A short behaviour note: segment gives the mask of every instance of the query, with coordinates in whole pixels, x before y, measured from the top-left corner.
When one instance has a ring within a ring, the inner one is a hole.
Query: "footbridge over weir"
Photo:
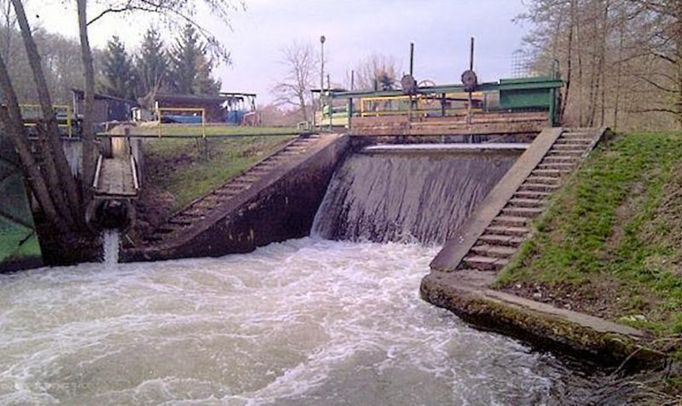
[[[86,212],[86,222],[96,228],[115,228],[124,229],[129,227],[135,222],[135,208],[133,203],[138,197],[141,187],[141,174],[139,166],[141,152],[138,142],[126,137],[108,138],[109,143],[100,154],[97,161],[92,187],[93,197]]]

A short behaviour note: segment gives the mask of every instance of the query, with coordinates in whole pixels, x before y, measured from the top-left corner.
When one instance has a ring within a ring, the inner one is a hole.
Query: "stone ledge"
[[[649,365],[663,362],[668,355],[647,346],[654,337],[643,331],[595,317],[522,298],[489,289],[488,285],[494,280],[494,273],[475,271],[443,272],[433,271],[422,280],[419,293],[423,299],[437,306],[451,311],[466,321],[480,327],[519,338],[541,347],[586,357],[605,364],[618,364],[628,359],[637,363]]]

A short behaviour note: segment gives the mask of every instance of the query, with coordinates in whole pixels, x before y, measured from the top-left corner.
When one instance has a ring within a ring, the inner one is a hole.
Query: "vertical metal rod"
[[[442,93],[441,98],[441,116],[444,117],[446,116],[446,94],[444,93]]]
[[[349,98],[347,107],[348,121],[349,122],[347,124],[349,132],[352,128],[352,124],[353,108],[353,98]]]
[[[410,67],[409,72],[410,76],[414,77],[414,43],[410,43]]]
[[[467,123],[471,125],[472,119],[472,92],[469,92],[468,95],[467,118]],[[471,37],[470,46],[470,61],[469,70],[473,71],[474,65],[474,37]]]
[[[351,72],[351,77],[350,90],[352,91],[354,90],[355,80],[355,72],[353,69]]]
[[[329,123],[329,128],[330,132],[332,130],[333,108],[333,101],[331,89],[330,79],[330,75],[328,73],[327,75],[327,81],[328,97],[328,101]]]
[[[320,84],[320,95],[319,99],[321,116],[320,127],[322,126],[323,105],[324,83],[324,45],[326,38],[323,34],[320,38],[321,48],[321,61]]]

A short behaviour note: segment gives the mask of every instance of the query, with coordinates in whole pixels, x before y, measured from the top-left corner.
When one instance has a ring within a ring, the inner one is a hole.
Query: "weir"
[[[376,242],[403,241],[417,241],[427,244],[442,244],[452,235],[512,165],[520,153],[525,148],[525,144],[496,144],[486,148],[486,144],[419,144],[415,145],[383,145],[366,147],[359,153],[348,158],[335,173],[317,215],[313,228],[313,234],[329,239],[354,241],[365,240]]]

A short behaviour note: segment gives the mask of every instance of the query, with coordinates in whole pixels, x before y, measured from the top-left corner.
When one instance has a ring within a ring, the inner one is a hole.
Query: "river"
[[[523,404],[561,403],[561,399],[579,399],[600,384],[594,377],[586,377],[549,353],[538,352],[510,338],[470,328],[451,313],[429,305],[418,297],[418,287],[436,250],[418,245],[337,242],[307,238],[268,246],[251,253],[220,258],[116,265],[93,264],[36,270],[0,276],[0,404],[179,404],[187,400],[202,404],[352,404],[356,405]]]

